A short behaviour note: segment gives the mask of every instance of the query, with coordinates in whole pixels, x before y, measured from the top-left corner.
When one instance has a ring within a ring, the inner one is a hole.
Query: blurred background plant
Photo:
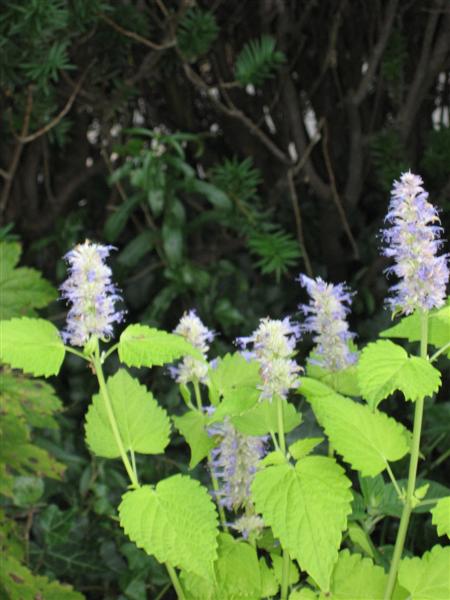
[[[433,201],[440,207],[443,227],[450,233],[450,133],[450,14],[443,0],[362,3],[274,0],[251,2],[148,0],[7,0],[0,13],[0,175],[1,303],[4,318],[38,309],[61,326],[66,315],[53,287],[32,269],[38,269],[57,287],[66,275],[62,257],[74,244],[87,238],[115,245],[113,269],[125,296],[128,322],[141,321],[172,330],[185,309],[196,307],[205,323],[220,334],[212,350],[230,349],[234,337],[253,331],[260,317],[295,314],[303,292],[294,281],[300,271],[348,283],[356,290],[352,327],[362,343],[390,324],[383,303],[387,287],[377,233],[382,225],[392,180],[408,167],[422,174]],[[116,526],[114,509],[122,482],[121,468],[93,460],[83,447],[82,420],[92,388],[91,377],[73,356],[55,389],[2,372],[2,404],[8,436],[40,456],[38,465],[18,462],[3,492],[2,508],[8,516],[1,543],[15,547],[10,556],[28,570],[17,576],[28,581],[31,572],[70,583],[88,598],[157,598],[166,587],[166,576],[153,561],[129,545]],[[435,461],[426,475],[444,483],[445,474],[438,458],[449,441],[448,399],[442,396],[427,414],[425,444]],[[179,441],[169,459],[140,466],[148,482],[184,463],[185,447]],[[179,402],[175,388],[160,373],[152,372],[146,381],[175,412]],[[400,418],[399,409],[392,400],[388,410]],[[18,268],[20,239],[23,246],[22,266]],[[396,523],[387,519],[386,531]]]

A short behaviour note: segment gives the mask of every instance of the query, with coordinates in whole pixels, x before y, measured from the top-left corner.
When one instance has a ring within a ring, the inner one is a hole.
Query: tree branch
[[[177,42],[173,39],[172,39],[165,43],[161,44],[156,43],[132,31],[128,30],[124,28],[114,21],[102,13],[98,16],[114,29],[123,35],[156,51],[162,51],[175,46]]]
[[[287,174],[288,187],[292,205],[296,224],[297,240],[302,251],[302,255],[305,263],[305,268],[309,277],[313,277],[313,273],[311,264],[305,243],[300,205],[298,199],[295,187],[293,169],[288,169]]]

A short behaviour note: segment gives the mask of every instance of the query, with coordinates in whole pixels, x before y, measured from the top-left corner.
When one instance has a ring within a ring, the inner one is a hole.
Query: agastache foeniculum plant
[[[132,542],[164,565],[178,600],[227,600],[275,598],[282,600],[407,600],[448,600],[450,596],[450,546],[444,542],[450,535],[450,489],[429,479],[418,478],[419,465],[425,475],[449,454],[442,437],[430,444],[421,444],[422,424],[432,403],[440,407],[438,393],[443,384],[439,367],[448,369],[450,354],[450,299],[446,296],[449,273],[444,234],[420,176],[406,172],[394,184],[383,233],[383,254],[394,261],[388,270],[389,279],[395,278],[386,304],[399,321],[380,333],[379,339],[363,344],[348,325],[353,295],[348,285],[302,275],[298,278],[309,299],[300,306],[300,319],[263,317],[255,331],[237,339],[238,350],[214,357],[215,335],[193,309],[185,313],[172,333],[142,324],[123,324],[125,313],[107,261],[112,248],[88,240],[67,253],[68,277],[61,287],[62,297],[68,304],[67,324],[61,332],[46,319],[24,317],[1,321],[0,360],[35,376],[57,376],[67,351],[86,363],[99,382],[86,413],[85,437],[90,453],[105,460],[121,459],[129,481],[117,510],[117,522]],[[155,369],[168,366],[180,393],[174,414],[168,415],[169,401],[155,397],[141,381],[151,381]],[[141,469],[145,460],[157,463],[173,441],[176,448],[180,472],[155,481],[159,469]],[[411,524],[427,527],[428,552],[415,557]],[[190,464],[181,464],[180,448],[190,451]]]

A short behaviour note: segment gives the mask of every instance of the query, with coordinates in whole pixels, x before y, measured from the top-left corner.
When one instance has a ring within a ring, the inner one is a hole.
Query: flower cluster
[[[259,326],[251,336],[238,338],[237,343],[244,350],[243,354],[248,358],[257,360],[260,364],[260,372],[263,381],[261,399],[271,399],[275,396],[286,397],[289,390],[299,385],[298,374],[301,369],[291,357],[294,352],[296,343],[301,334],[299,325],[292,323],[287,316],[284,320],[273,320],[269,318],[262,319]],[[250,343],[253,347],[252,351],[245,350]]]
[[[349,342],[355,335],[349,331],[347,319],[352,299],[352,295],[344,284],[333,284],[323,281],[320,277],[313,279],[301,274],[298,280],[307,291],[310,297],[310,304],[303,304],[298,307],[306,317],[302,326],[302,330],[313,334],[313,339],[316,345],[315,350],[316,358],[309,361],[331,371],[337,371],[345,368],[356,362],[358,354],[349,350]]]
[[[203,354],[205,360],[203,361],[189,356],[184,358],[177,366],[173,366],[169,368],[170,374],[178,383],[185,384],[194,380],[200,381],[204,381],[208,372],[207,353],[209,350],[209,345],[214,337],[214,333],[207,328],[202,322],[193,309],[182,316],[179,323],[172,333],[174,333],[183,337]]]
[[[442,228],[438,225],[439,219],[436,208],[428,202],[428,193],[424,190],[421,177],[408,171],[402,174],[399,181],[394,182],[388,212],[385,219],[390,226],[382,231],[382,236],[386,244],[383,255],[394,258],[396,265],[387,269],[388,273],[393,272],[401,280],[391,288],[392,295],[387,302],[394,312],[409,314],[417,309],[426,310],[440,307],[444,304],[447,283],[449,278],[448,255],[436,255],[442,243],[440,239]]]
[[[96,244],[86,240],[83,244],[79,244],[64,256],[69,265],[69,276],[61,287],[62,298],[67,300],[71,305],[67,318],[66,328],[62,333],[64,341],[76,346],[84,346],[92,336],[102,339],[109,338],[113,332],[113,323],[122,321],[124,312],[115,309],[116,302],[121,299],[115,286],[111,281],[112,271],[105,263],[112,247]]]

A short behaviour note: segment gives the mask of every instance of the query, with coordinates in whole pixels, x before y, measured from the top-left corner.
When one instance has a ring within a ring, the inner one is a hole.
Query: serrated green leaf
[[[261,595],[263,598],[275,596],[277,593],[280,586],[275,576],[273,569],[269,568],[264,558],[260,558],[259,563],[260,567],[261,581]]]
[[[371,558],[375,558],[373,549],[371,544],[370,539],[366,531],[356,523],[350,523],[348,527],[348,534],[350,539],[357,548],[362,550],[365,554]]]
[[[0,360],[15,368],[20,369],[35,376],[47,376],[56,375],[59,371],[65,356],[65,348],[59,333],[53,324],[43,319],[35,319],[24,317],[0,322]]]
[[[260,466],[278,465],[286,463],[287,459],[284,453],[280,450],[276,450],[267,454],[260,462]]]
[[[308,397],[318,421],[324,428],[326,433],[336,452],[342,455],[345,461],[350,463],[353,468],[361,472],[365,476],[374,476],[383,471],[386,467],[387,462],[401,459],[409,450],[409,435],[404,426],[377,410],[373,413],[368,406],[360,404],[337,394],[330,394],[322,397]]]
[[[118,350],[120,360],[129,366],[140,367],[160,366],[174,361],[186,355],[193,356],[201,361],[203,358],[202,354],[183,338],[184,337],[158,330],[144,325],[135,324],[128,327],[121,333]]]
[[[252,488],[252,494],[257,512],[262,514],[265,523],[272,528],[274,534],[280,541],[283,548],[288,551],[291,557],[299,562],[301,569],[307,572],[316,582],[322,590],[328,591],[333,567],[337,559],[342,533],[347,524],[347,516],[351,511],[352,494],[349,490],[351,484],[345,475],[344,471],[332,458],[317,456],[307,456],[296,464],[295,468],[288,464],[268,467],[256,473]]]
[[[304,587],[299,590],[294,590],[289,596],[289,600],[316,600],[318,596],[317,596],[316,592],[309,588]]]
[[[344,395],[359,396],[360,392],[358,380],[357,368],[355,365],[337,372],[328,371],[320,366],[312,363],[308,361],[306,372],[307,376],[318,380],[329,386],[337,392]],[[314,353],[309,357],[314,359]]]
[[[259,371],[259,364],[255,361],[247,361],[241,354],[237,352],[233,354],[226,354],[221,360],[220,358],[215,367],[210,369],[208,376],[209,381],[210,399],[213,404],[217,404],[221,397],[231,403],[236,394],[247,394],[257,398],[260,393],[255,391],[257,387],[261,382]],[[239,409],[239,405],[236,410],[240,412],[245,409]],[[247,403],[244,408],[249,408]]]
[[[83,600],[84,596],[80,593],[75,591],[70,585],[60,583],[57,581],[51,581],[45,576],[34,575],[30,570],[13,557],[4,555],[0,563],[0,592],[2,588],[7,595],[4,597],[10,600],[37,600],[37,598],[48,600]]]
[[[279,432],[279,428],[277,408],[277,402],[266,399],[255,404],[251,409],[231,418],[233,425],[242,433],[254,436],[261,436],[271,432]],[[300,424],[303,421],[301,415],[294,406],[285,400],[283,400],[283,410],[284,432],[288,433]]]
[[[235,540],[230,534],[219,534],[219,541],[218,558],[216,566],[216,570],[218,582],[217,587],[217,598],[247,598],[260,597],[261,591],[261,580],[260,569],[256,549],[246,541],[242,540]]]
[[[402,391],[406,400],[415,401],[430,396],[439,389],[441,382],[441,373],[426,360],[420,357],[409,357],[403,348],[387,340],[382,340],[366,346],[361,355],[358,366],[359,385],[363,396],[374,410],[382,400],[386,398],[396,390]]]
[[[398,575],[398,580],[401,586],[407,590],[411,594],[407,597],[411,600],[447,600],[450,596],[450,546],[444,547],[436,545],[429,552],[425,552],[422,558],[415,557],[411,558],[405,558],[401,560]]]
[[[428,343],[438,348],[443,346],[450,341],[450,297],[445,306],[440,309],[430,311],[428,318]],[[402,318],[401,321],[394,326],[380,333],[380,337],[404,338],[410,341],[420,341],[421,337],[421,323],[420,314],[417,312],[409,316]],[[450,350],[448,354],[450,358]]]
[[[324,440],[321,436],[316,438],[306,438],[300,439],[295,442],[289,446],[288,450],[291,455],[294,459],[298,460],[309,454],[312,450]]]
[[[392,483],[387,483],[384,487],[383,497],[377,509],[378,513],[400,518],[403,510],[403,504],[398,497],[395,487]],[[416,486],[421,487],[428,484],[427,493],[430,498],[444,498],[450,494],[450,488],[432,480],[417,479]],[[427,513],[430,509],[430,504],[421,505],[419,504],[413,508],[413,512],[422,514]],[[401,488],[406,489],[407,483],[407,479],[400,479],[396,481]]]
[[[274,571],[275,578],[281,587],[283,576],[283,557],[279,555],[271,553],[272,566]],[[289,564],[288,579],[289,585],[293,585],[299,581],[300,577],[299,571],[296,565],[293,561],[289,560]]]
[[[125,532],[136,545],[155,557],[160,562],[169,564],[208,579],[213,578],[213,565],[217,555],[217,516],[215,508],[207,489],[191,478],[183,475],[175,475],[159,482],[155,488],[145,486],[125,494],[119,507],[120,522]]]
[[[176,427],[184,437],[190,448],[191,456],[189,466],[192,470],[202,459],[206,457],[215,445],[214,439],[206,432],[207,419],[206,415],[196,411],[190,411],[181,416],[176,416],[172,417]]]
[[[431,509],[432,517],[432,523],[437,526],[438,535],[440,536],[447,535],[450,539],[450,496],[440,499],[437,503],[434,508]]]
[[[108,378],[107,387],[119,431],[126,451],[130,450],[144,454],[157,454],[162,453],[169,442],[170,428],[170,422],[165,410],[160,407],[151,393],[135,379],[130,376],[124,369],[119,369],[116,374]],[[101,394],[96,394],[93,399],[86,416],[85,430],[87,444],[96,455],[108,458],[115,458],[121,455],[111,428],[104,400]]]
[[[15,268],[20,257],[21,249],[19,243],[0,242],[0,321],[20,316],[35,316],[34,308],[43,308],[57,297],[57,293],[54,287],[42,277],[37,270],[25,267]]]
[[[387,576],[383,568],[379,566],[375,566],[370,558],[364,558],[358,554],[351,554],[347,549],[339,553],[339,557],[333,572],[330,597],[334,600],[383,600],[387,581]]]

